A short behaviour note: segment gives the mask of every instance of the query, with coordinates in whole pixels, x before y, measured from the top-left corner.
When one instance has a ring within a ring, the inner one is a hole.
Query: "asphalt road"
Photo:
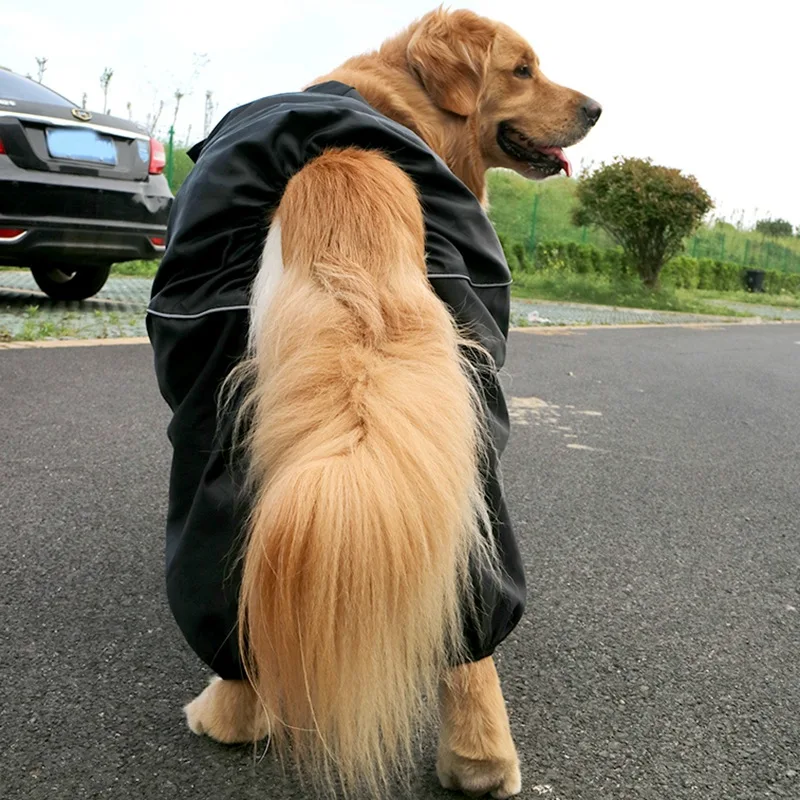
[[[524,621],[500,652],[499,666],[522,759],[526,798],[646,800],[800,798],[800,325],[697,329],[651,329],[513,334],[506,378],[516,425],[504,463],[506,484],[529,574],[530,604]],[[164,429],[169,416],[154,384],[148,346],[0,351],[0,796],[9,800],[103,798],[287,799],[308,795],[268,757],[258,764],[251,748],[225,748],[190,735],[181,722],[180,706],[204,685],[205,671],[183,642],[166,607],[162,578],[162,532],[169,458]],[[430,748],[412,793],[415,798],[452,797],[436,787]]]

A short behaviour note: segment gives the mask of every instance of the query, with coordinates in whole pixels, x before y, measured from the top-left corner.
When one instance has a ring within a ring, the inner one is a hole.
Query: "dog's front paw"
[[[519,762],[516,752],[506,757],[479,760],[461,757],[446,747],[440,747],[437,763],[437,772],[441,785],[446,789],[460,791],[470,796],[481,797],[488,794],[494,798],[509,798],[521,793],[521,778]]]
[[[251,685],[247,681],[227,680],[214,677],[204,691],[190,703],[183,708],[188,726],[192,732],[198,735],[206,735],[219,742],[229,744],[252,742],[266,737],[269,732],[268,720]]]

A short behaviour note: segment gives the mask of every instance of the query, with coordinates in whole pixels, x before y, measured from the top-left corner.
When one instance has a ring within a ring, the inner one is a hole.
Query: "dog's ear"
[[[408,62],[422,83],[426,91],[440,108],[462,116],[468,116],[475,112],[485,79],[491,50],[496,31],[494,23],[469,11],[446,12],[440,9],[424,17],[410,39],[407,49]]]

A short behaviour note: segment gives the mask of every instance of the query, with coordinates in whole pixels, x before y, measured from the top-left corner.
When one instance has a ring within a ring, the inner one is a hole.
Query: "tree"
[[[709,196],[694,177],[682,174],[679,170],[655,165],[648,159],[627,158],[604,164],[590,175],[582,176],[577,189],[578,206],[574,213],[574,221],[577,226],[595,225],[606,231],[623,249],[628,260],[648,288],[657,289],[661,270],[669,259],[681,252],[685,238],[693,232],[713,205]]]
[[[164,105],[164,101],[160,100],[158,107],[154,112],[147,115],[146,127],[151,136],[155,135],[158,124]]]
[[[203,138],[206,138],[210,132],[213,118],[216,111],[217,105],[213,100],[213,94],[211,90],[206,90],[205,97],[204,126],[203,124]]]
[[[37,80],[41,85],[43,78],[45,71],[46,73],[48,57],[35,57],[38,66],[37,69]]]
[[[173,119],[171,129],[174,132],[177,121],[180,105],[182,100],[186,93],[180,89],[176,89],[175,94],[174,92],[175,103]]]
[[[104,100],[103,105],[104,109],[103,113],[108,114],[109,112],[107,100],[110,81],[113,75],[113,69],[106,67],[100,77],[100,83],[103,93]]]
[[[773,238],[784,237],[790,237],[793,233],[793,227],[791,223],[783,219],[763,219],[756,222],[756,231],[767,237]]]

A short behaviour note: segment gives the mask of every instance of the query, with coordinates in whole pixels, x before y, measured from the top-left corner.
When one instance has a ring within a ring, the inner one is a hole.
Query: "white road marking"
[[[549,403],[539,398],[533,397],[511,397],[511,406],[515,408],[538,409],[552,408]]]
[[[608,451],[604,450],[577,443],[567,443],[567,448],[571,449],[594,452],[607,453]]]
[[[514,425],[543,427],[553,434],[559,435],[568,440],[579,439],[578,434],[572,432],[573,426],[564,424],[563,416],[603,417],[603,412],[594,410],[577,410],[574,405],[565,405],[562,412],[560,406],[536,397],[509,397],[509,418]],[[607,453],[608,451],[574,442],[565,445],[571,449]]]

